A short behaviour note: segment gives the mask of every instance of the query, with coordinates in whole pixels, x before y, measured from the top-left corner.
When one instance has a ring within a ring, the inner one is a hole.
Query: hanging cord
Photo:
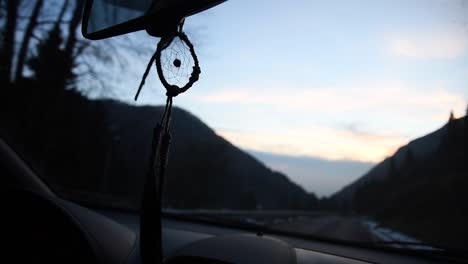
[[[160,121],[153,130],[153,139],[150,158],[149,162],[150,166],[146,178],[144,188],[142,203],[140,223],[140,244],[142,263],[163,263],[164,258],[162,244],[162,212],[163,190],[166,170],[168,162],[169,152],[171,141],[170,127],[172,108],[172,97],[168,95],[165,109]]]
[[[167,109],[166,120],[165,126],[166,130],[166,133],[170,133],[171,116],[172,112],[172,103],[173,101],[172,96],[168,96],[168,98],[167,100],[169,105]]]
[[[147,66],[143,76],[136,94],[134,98],[134,101],[138,101],[137,100],[142,89],[145,83],[147,77],[150,71],[152,65],[156,59],[157,51],[157,49],[153,54]]]
[[[168,133],[170,132],[169,128],[170,124],[172,109],[172,103],[173,101],[172,96],[167,96],[165,109],[161,119],[160,124],[163,124],[166,132]]]

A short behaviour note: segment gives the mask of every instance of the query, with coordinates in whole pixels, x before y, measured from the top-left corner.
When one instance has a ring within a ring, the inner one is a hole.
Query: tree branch
[[[82,54],[92,43],[88,41],[80,41],[77,43],[81,44],[76,48],[74,55],[73,53],[73,59],[76,60],[77,58],[78,57],[82,55]]]
[[[37,20],[41,9],[43,5],[43,0],[37,0],[36,4],[35,4],[28,24],[26,30],[24,34],[23,41],[22,43],[19,51],[17,60],[18,60],[16,67],[15,76],[14,80],[16,81],[20,79],[22,75],[25,61],[26,59],[27,51],[29,46],[30,40],[32,36],[34,28],[37,26]]]
[[[55,20],[45,20],[41,21],[36,22],[38,23],[36,24],[41,25],[58,24],[56,23],[63,24],[68,24],[72,21],[68,20],[63,20],[59,21]]]

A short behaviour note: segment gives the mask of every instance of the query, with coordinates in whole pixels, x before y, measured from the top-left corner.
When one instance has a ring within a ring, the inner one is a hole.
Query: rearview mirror
[[[186,17],[203,11],[226,1],[227,0],[87,0],[83,16],[82,32],[84,36],[89,39],[102,39],[145,29],[151,35],[160,37],[169,32],[174,32],[182,20]]]

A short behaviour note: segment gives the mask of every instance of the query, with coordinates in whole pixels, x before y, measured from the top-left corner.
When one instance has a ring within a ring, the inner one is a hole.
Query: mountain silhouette
[[[468,133],[467,116],[458,119],[450,118],[449,122],[439,129],[427,135],[412,141],[408,144],[398,149],[395,154],[378,164],[363,176],[330,197],[334,206],[341,209],[370,216],[387,225],[406,232],[429,242],[444,245],[462,245],[468,242],[466,236],[460,234],[460,230],[465,230],[468,219],[467,189],[468,185]]]
[[[175,208],[244,209],[307,209],[311,207],[316,199],[315,195],[306,193],[301,187],[293,183],[283,174],[273,171],[246,153],[219,136],[210,128],[195,116],[180,108],[174,107],[172,114],[172,141],[164,194],[165,198],[164,203],[166,207]],[[114,138],[112,146],[113,152],[111,187],[114,193],[125,193],[129,197],[134,197],[136,203],[142,190],[143,178],[147,169],[153,128],[164,111],[164,107],[144,106],[132,106],[114,101],[103,101],[107,112],[110,137]]]
[[[395,166],[400,167],[402,164],[408,151],[411,151],[419,159],[425,159],[435,154],[442,139],[447,133],[447,126],[443,126],[443,127],[427,135],[412,141],[406,145],[399,148],[394,155],[385,159],[376,165],[368,172],[350,184],[344,187],[339,191],[331,196],[332,199],[343,206],[351,206],[353,196],[358,188],[370,181],[377,180],[382,180],[387,177],[388,177],[391,171],[391,164],[393,160]]]
[[[11,88],[11,97],[22,99],[17,102],[1,105],[0,120],[2,124],[1,133],[53,189],[63,197],[89,205],[107,208],[112,207],[123,209],[138,210],[143,189],[144,179],[147,172],[151,145],[153,128],[160,119],[164,110],[163,106],[135,106],[112,100],[90,100],[73,91],[64,91],[57,100],[46,104],[51,97],[39,92],[34,81],[26,81]],[[174,107],[172,114],[172,141],[164,191],[164,206],[177,209],[298,209],[302,210],[315,208],[317,204],[317,197],[294,183],[285,175],[270,169],[250,155],[225,140],[195,116],[180,108]]]

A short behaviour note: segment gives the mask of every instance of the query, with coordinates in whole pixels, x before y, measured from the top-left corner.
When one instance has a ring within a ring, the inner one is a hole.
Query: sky
[[[383,1],[379,0],[321,1],[299,0],[231,0],[221,5],[187,19],[184,28],[194,45],[199,58],[202,71],[199,81],[187,93],[175,98],[174,105],[187,109],[215,130],[217,134],[250,153],[272,168],[283,172],[310,191],[323,195],[329,195],[362,175],[376,163],[393,154],[397,148],[442,126],[447,120],[451,110],[459,117],[465,114],[468,101],[468,0]],[[146,56],[129,57],[129,67],[115,76],[112,97],[130,103],[151,53]],[[164,91],[153,70],[139,98],[138,105],[164,104]],[[158,40],[147,36],[144,31],[131,35],[146,46],[155,47]],[[346,169],[332,169],[343,164],[354,164]],[[327,171],[320,169],[315,161],[322,161]]]

